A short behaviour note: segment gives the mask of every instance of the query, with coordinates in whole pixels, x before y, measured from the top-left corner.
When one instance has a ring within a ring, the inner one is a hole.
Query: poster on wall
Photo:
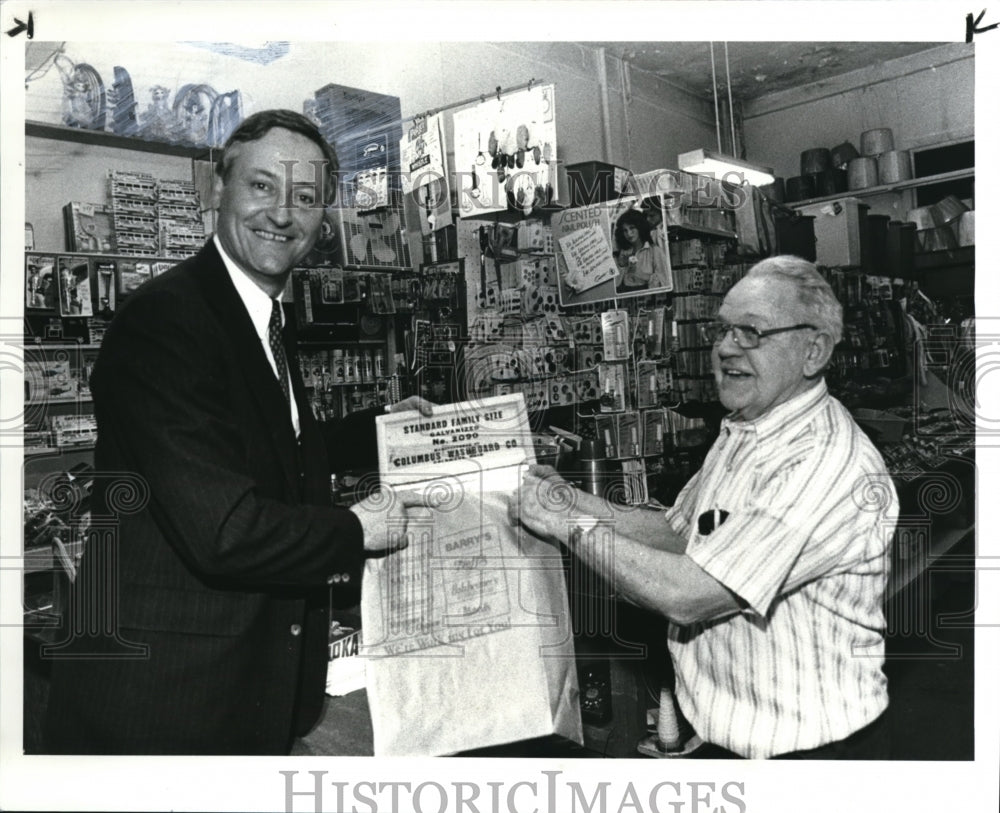
[[[478,105],[456,112],[453,117],[455,140],[455,173],[460,217],[470,217],[517,208],[528,215],[533,209],[547,204],[557,196],[556,175],[556,130],[554,86],[550,84],[485,99]]]
[[[627,197],[557,212],[552,217],[553,240],[556,250],[557,278],[561,305],[565,307],[620,298],[670,292],[673,288],[665,216],[668,199],[657,195],[644,198]]]
[[[401,180],[404,193],[410,195],[419,213],[420,229],[422,235],[426,236],[452,223],[450,185],[447,174],[443,123],[440,114],[430,116],[419,116],[400,141],[402,172]]]

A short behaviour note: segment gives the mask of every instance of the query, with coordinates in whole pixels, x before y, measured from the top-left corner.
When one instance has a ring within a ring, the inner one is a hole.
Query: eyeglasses
[[[817,330],[816,326],[809,324],[801,324],[765,330],[759,330],[753,326],[733,324],[722,322],[711,322],[701,326],[702,337],[705,342],[713,345],[721,343],[730,332],[732,332],[736,343],[741,349],[754,349],[758,347],[762,338],[786,332],[807,329]]]

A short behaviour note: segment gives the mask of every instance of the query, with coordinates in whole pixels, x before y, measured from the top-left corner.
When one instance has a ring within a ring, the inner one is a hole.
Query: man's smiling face
[[[809,388],[814,382],[806,376],[817,372],[816,364],[810,362],[808,351],[814,337],[813,331],[792,331],[762,338],[759,347],[752,349],[739,348],[730,330],[712,349],[713,369],[721,403],[739,419],[752,420]],[[746,277],[729,291],[719,311],[719,320],[728,324],[749,325],[761,331],[810,322],[805,307],[800,303],[795,284],[788,280],[769,277]]]
[[[317,203],[316,162],[322,162],[324,157],[319,145],[302,135],[282,128],[273,128],[260,139],[234,145],[225,177],[216,179],[214,192],[219,210],[216,233],[225,251],[247,275],[272,297],[280,293],[292,268],[306,256],[318,238],[322,227],[323,209]]]

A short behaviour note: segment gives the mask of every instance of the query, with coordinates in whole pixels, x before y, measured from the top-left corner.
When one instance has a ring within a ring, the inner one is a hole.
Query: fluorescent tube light
[[[756,165],[715,151],[699,149],[678,155],[678,166],[681,170],[696,174],[708,174],[717,179],[733,183],[744,181],[753,186],[763,186],[774,182],[773,168]]]

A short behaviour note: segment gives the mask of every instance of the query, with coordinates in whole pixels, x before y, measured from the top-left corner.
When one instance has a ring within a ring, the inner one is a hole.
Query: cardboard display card
[[[554,734],[582,743],[578,685],[565,579],[560,551],[510,523],[505,496],[516,488],[524,465],[534,462],[534,450],[523,395],[516,394],[436,407],[431,417],[401,412],[378,418],[379,456],[382,480],[398,490],[418,491],[429,507],[409,510],[409,521],[397,529],[409,542],[404,550],[367,561],[362,592],[363,646],[376,755],[442,755]]]

